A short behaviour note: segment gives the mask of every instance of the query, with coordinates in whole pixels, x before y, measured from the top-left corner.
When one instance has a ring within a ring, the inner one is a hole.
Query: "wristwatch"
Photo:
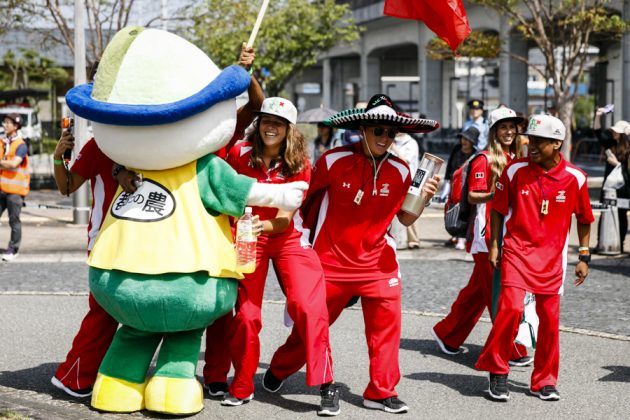
[[[584,262],[588,265],[590,263],[591,259],[591,255],[589,254],[579,254],[578,256],[578,260],[582,262]]]

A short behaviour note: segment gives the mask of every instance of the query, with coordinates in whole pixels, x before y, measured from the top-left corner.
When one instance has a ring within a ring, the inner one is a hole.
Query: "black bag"
[[[467,181],[471,162],[481,153],[476,153],[467,160],[457,172],[461,170],[461,186],[460,188],[461,194],[458,201],[449,205],[445,213],[445,228],[450,235],[454,237],[466,237],[469,229],[470,220],[474,217],[476,206],[472,205],[468,202],[468,185]],[[454,184],[457,176],[454,174],[453,178]],[[452,186],[457,189],[457,184]]]

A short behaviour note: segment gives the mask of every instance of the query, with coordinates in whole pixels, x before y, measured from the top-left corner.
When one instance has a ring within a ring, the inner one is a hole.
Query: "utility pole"
[[[86,83],[86,68],[85,45],[84,21],[85,11],[84,4],[82,0],[75,0],[74,5],[74,86]],[[89,219],[89,191],[88,184],[84,183],[73,195],[73,224],[87,224]],[[78,118],[75,114],[75,153],[80,150],[87,141],[87,121],[82,118]]]

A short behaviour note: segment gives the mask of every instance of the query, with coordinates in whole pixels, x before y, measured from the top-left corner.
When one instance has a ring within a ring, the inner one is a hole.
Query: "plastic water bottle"
[[[253,219],[251,207],[245,207],[245,214],[238,220],[237,224],[236,243],[237,271],[244,273],[251,273],[255,271],[256,261],[256,245],[257,239],[253,232],[253,228],[252,223]]]

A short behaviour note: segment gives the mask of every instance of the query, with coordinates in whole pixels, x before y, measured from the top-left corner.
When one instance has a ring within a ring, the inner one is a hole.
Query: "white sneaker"
[[[17,251],[11,248],[9,248],[2,256],[2,260],[8,262],[15,260],[18,256],[19,255]]]
[[[455,246],[455,249],[460,250],[465,250],[466,248],[466,240],[463,238],[457,238],[457,242]]]

